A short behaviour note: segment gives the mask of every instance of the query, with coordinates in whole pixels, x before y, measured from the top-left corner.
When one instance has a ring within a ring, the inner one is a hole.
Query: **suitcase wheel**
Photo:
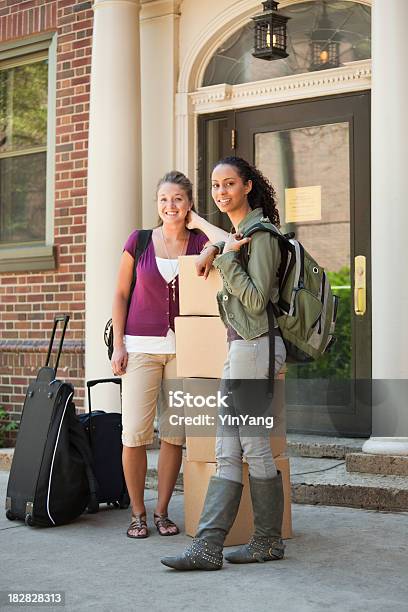
[[[87,508],[87,512],[91,514],[96,513],[99,511],[99,503],[95,501],[91,501],[88,505]]]
[[[13,521],[17,519],[17,517],[11,510],[7,510],[6,513],[6,518],[11,521]]]
[[[25,519],[25,524],[28,526],[34,526],[34,522],[31,514],[26,514]]]
[[[119,508],[120,506],[119,502],[117,501],[113,501],[115,502],[107,502],[107,505],[110,506],[114,507],[115,508]]]
[[[130,495],[126,494],[122,496],[122,497],[119,501],[119,505],[120,509],[125,509],[129,508],[130,502],[129,496]]]

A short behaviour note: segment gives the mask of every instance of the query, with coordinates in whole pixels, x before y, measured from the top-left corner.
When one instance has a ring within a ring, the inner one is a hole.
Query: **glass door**
[[[327,272],[334,292],[340,298],[336,330],[337,340],[330,353],[313,364],[305,366],[288,366],[286,392],[288,430],[323,434],[367,436],[371,433],[371,406],[369,381],[371,374],[370,247],[370,197],[369,92],[277,105],[267,108],[242,110],[229,117],[229,124],[234,130],[235,149],[229,149],[228,154],[236,154],[255,164],[270,180],[276,191],[282,232],[295,232],[296,237]],[[366,256],[366,309],[364,314],[356,314],[357,306],[354,297],[356,256]],[[210,129],[207,121],[207,134]]]

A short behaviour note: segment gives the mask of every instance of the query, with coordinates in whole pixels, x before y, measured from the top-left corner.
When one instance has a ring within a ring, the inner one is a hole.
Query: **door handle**
[[[355,257],[354,284],[354,310],[356,315],[361,316],[365,315],[366,309],[366,257],[361,255]]]

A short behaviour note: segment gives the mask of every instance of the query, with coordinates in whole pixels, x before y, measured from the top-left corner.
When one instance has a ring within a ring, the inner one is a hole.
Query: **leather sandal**
[[[179,529],[174,522],[170,520],[167,514],[158,514],[154,513],[154,523],[160,536],[171,536],[179,534]],[[166,529],[166,530],[170,527],[176,527],[176,531],[172,532],[164,532],[161,530]]]
[[[127,537],[135,539],[143,539],[149,536],[146,519],[146,513],[141,513],[137,514],[131,516],[131,522],[128,528],[126,533]],[[146,533],[139,535],[134,535],[131,533],[135,530],[141,531],[140,530],[144,529]]]

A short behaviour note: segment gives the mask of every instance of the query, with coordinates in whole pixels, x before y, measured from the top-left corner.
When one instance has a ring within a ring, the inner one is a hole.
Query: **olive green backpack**
[[[333,295],[327,275],[323,268],[316,262],[298,241],[294,239],[294,233],[283,234],[266,219],[250,227],[244,236],[249,236],[258,231],[267,231],[279,241],[281,256],[281,263],[279,271],[279,301],[273,305],[273,311],[276,317],[287,351],[287,363],[303,364],[314,361],[329,351],[335,341],[334,331],[338,307],[338,297]]]

